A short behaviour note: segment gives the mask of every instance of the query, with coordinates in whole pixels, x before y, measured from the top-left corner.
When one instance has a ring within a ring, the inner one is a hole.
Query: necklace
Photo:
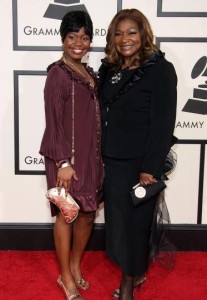
[[[91,86],[93,87],[94,83],[92,78],[91,77],[85,69],[84,67],[85,73],[82,71],[71,62],[70,62],[63,54],[62,59],[64,62],[66,64],[70,66],[80,74],[83,76],[90,85]]]
[[[62,59],[64,62],[65,63],[71,66],[80,74],[84,77],[85,77],[86,79],[87,75],[77,67],[71,62],[66,58],[65,57],[63,54]]]

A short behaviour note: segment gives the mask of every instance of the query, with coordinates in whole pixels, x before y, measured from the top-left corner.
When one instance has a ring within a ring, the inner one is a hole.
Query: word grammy
[[[24,34],[30,36],[28,35],[39,36],[46,36],[50,35],[55,36],[60,34],[60,33],[59,29],[53,28],[38,28],[29,26],[25,26],[24,29]],[[94,36],[105,36],[106,34],[106,29],[101,28],[103,29],[96,28],[94,31]]]
[[[185,122],[186,121],[182,122],[178,121],[175,127],[178,128],[178,127],[181,128],[198,128],[200,129],[204,127],[204,121],[200,122],[201,121],[193,122],[194,121],[190,122],[191,121]]]
[[[59,35],[59,30],[51,28],[50,29],[46,28],[37,28],[29,26],[25,26],[27,27],[24,27],[24,33],[27,35]]]
[[[31,164],[36,165],[38,165],[43,164],[44,166],[44,160],[43,158],[39,158],[28,156],[26,156],[24,160],[26,164],[31,165]]]

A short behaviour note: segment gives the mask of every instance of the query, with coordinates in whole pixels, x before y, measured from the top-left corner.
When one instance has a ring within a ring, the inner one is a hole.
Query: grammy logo
[[[55,3],[58,3],[56,4],[49,4],[49,5],[43,17],[48,18],[62,20],[63,17],[67,12],[76,10],[81,10],[87,12],[87,10],[84,4],[80,4],[80,0],[54,0]]]
[[[206,79],[205,84],[201,84],[196,88],[194,88],[193,93],[193,99],[189,99],[182,110],[182,111],[199,114],[203,114],[203,115],[207,114],[207,81]],[[197,61],[192,70],[191,74],[191,78],[194,79],[198,77],[199,75],[202,76],[206,76],[207,78],[207,65],[206,67],[207,61],[207,57],[203,56]]]

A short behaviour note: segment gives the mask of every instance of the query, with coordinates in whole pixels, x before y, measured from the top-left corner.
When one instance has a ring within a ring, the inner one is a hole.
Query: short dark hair
[[[60,33],[62,41],[63,43],[66,36],[69,32],[78,32],[83,26],[85,30],[85,33],[89,36],[91,41],[92,41],[93,35],[93,24],[89,14],[87,12],[83,11],[69,11],[63,18],[60,27]]]

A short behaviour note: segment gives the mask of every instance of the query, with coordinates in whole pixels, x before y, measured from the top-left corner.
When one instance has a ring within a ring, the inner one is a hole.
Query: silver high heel
[[[65,294],[67,300],[72,300],[77,299],[82,300],[84,299],[77,291],[73,294],[69,296],[68,293],[68,291],[63,283],[61,279],[61,276],[59,276],[57,280],[58,285],[62,288]]]
[[[139,292],[140,290],[142,285],[146,280],[146,276],[143,276],[139,278],[140,279],[135,280],[134,284],[134,288],[137,288]],[[120,290],[119,288],[117,289],[112,293],[112,297],[115,298],[119,298],[120,294]]]
[[[143,276],[137,278],[137,280],[135,279],[134,283],[134,287],[138,289],[139,292],[141,288],[143,283],[145,282],[147,278],[145,278],[147,277],[143,275]]]

